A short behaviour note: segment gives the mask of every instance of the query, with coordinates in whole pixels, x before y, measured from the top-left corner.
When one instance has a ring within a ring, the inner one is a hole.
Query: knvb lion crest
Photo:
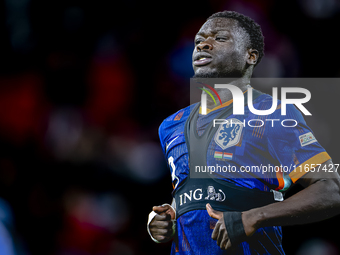
[[[206,199],[204,200],[210,200],[221,201],[221,202],[225,200],[226,197],[224,193],[221,189],[219,189],[219,193],[216,192],[214,187],[212,186],[208,186],[207,191],[208,196],[204,198]]]
[[[214,139],[217,145],[218,144],[223,150],[225,149],[234,146],[239,143],[241,137],[243,126],[243,122],[235,118],[231,118],[233,119],[228,119],[228,123],[220,125],[220,126],[215,135]]]

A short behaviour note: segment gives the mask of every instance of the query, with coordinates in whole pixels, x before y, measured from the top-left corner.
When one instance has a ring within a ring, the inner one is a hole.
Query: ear
[[[259,52],[255,49],[248,49],[247,52],[248,53],[247,56],[247,63],[250,65],[255,65],[257,62],[259,56]]]

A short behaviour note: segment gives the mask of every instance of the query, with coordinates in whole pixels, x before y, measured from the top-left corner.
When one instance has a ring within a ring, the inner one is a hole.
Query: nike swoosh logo
[[[171,144],[172,143],[179,137],[179,135],[177,136],[170,141],[171,142],[166,145],[166,150],[168,150],[168,148]]]

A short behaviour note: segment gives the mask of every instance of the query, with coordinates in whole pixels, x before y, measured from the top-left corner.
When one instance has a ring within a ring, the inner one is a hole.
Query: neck
[[[225,79],[224,78],[223,83],[233,85],[239,88],[244,92],[247,90],[250,85],[250,78],[246,77],[240,77],[242,78]],[[232,93],[227,89],[216,89],[216,91],[220,97],[221,98],[222,104],[231,100],[232,98],[233,100]],[[216,106],[212,98],[208,96],[207,99],[207,106],[209,109],[213,109],[215,107],[220,105],[219,100],[216,100],[217,105]],[[202,93],[207,93],[203,91]]]
[[[241,73],[241,77],[235,78],[227,78],[232,74],[214,73],[207,74],[195,76],[193,77],[198,79],[203,78],[203,80],[206,78],[222,78],[224,84],[230,84],[235,86],[239,88],[244,92],[247,90],[250,85],[250,81],[252,74],[253,70],[253,66],[249,66],[251,67],[246,68],[242,74]],[[215,89],[219,96],[221,100],[222,104],[223,104],[233,99],[232,94],[228,89]],[[209,95],[207,98],[207,106],[210,110],[220,105],[220,103],[215,94],[216,93],[212,93],[212,94],[215,98],[217,105],[215,105],[214,101]],[[210,83],[210,86],[214,87],[214,85]],[[207,93],[204,91],[202,91],[202,93]],[[210,90],[209,88],[205,88],[205,89]],[[234,76],[235,77],[238,75]]]

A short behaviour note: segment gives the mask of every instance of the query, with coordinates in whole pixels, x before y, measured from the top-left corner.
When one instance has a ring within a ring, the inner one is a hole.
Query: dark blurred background
[[[22,0],[0,0],[0,236],[0,254],[65,255],[119,255],[170,254],[170,244],[154,244],[146,232],[147,216],[152,206],[171,202],[171,179],[159,143],[157,129],[162,120],[179,109],[189,105],[189,79],[193,74],[191,63],[194,34],[212,13],[226,9],[240,12],[253,18],[261,25],[265,38],[265,57],[255,70],[254,77],[338,77],[340,73],[340,57],[338,29],[340,22],[340,4],[338,0],[301,0],[297,1],[249,0],[171,1],[150,3],[146,1],[128,0],[124,1]],[[337,232],[340,220],[336,217],[316,224],[284,228],[284,246],[287,254],[310,255],[340,254]],[[325,86],[323,100],[335,107],[318,110],[320,116],[325,116],[325,111],[336,118],[331,125],[326,119],[316,132],[335,163],[339,163],[337,146],[332,135],[337,135],[336,101],[327,102],[328,94],[336,95],[340,90],[327,91]]]

